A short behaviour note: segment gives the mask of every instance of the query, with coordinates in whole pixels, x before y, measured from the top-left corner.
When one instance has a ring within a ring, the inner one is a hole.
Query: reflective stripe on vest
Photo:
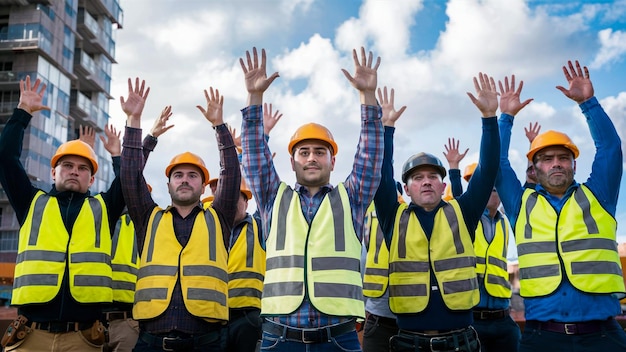
[[[252,221],[243,226],[239,235],[229,253],[228,264],[229,282],[228,280],[229,295],[228,304],[229,308],[244,308],[248,307],[261,308],[261,299],[266,263],[266,256],[259,240],[259,227],[256,220],[248,215]]]
[[[112,239],[112,250],[111,259],[113,274],[113,302],[134,303],[134,297],[135,287],[139,265],[139,258],[134,225],[128,214],[123,214],[118,221]]]
[[[73,298],[80,303],[100,303],[112,301],[111,240],[105,203],[100,195],[85,198],[75,221],[70,235],[65,227],[57,198],[40,191],[34,197],[25,221],[20,230],[12,298],[12,304],[17,305],[49,302],[58,294],[66,265],[68,266],[70,290]]]
[[[519,217],[515,227],[520,269],[520,294],[525,297],[537,297],[551,294],[560,284],[562,280],[561,262],[570,282],[580,291],[599,294],[615,293],[621,296],[625,292],[616,240],[616,222],[613,216],[604,209],[587,186],[581,184],[566,201],[558,214],[546,198],[533,190],[527,189],[522,196],[522,204]]]
[[[364,276],[363,277],[363,294],[367,297],[377,298],[382,296],[387,289],[388,285],[389,250],[385,241],[384,236],[377,218],[376,213],[372,206],[366,217],[366,234],[365,238],[367,245],[367,252]]]
[[[173,224],[173,216],[169,210],[163,210],[157,207],[153,210],[148,223],[146,241],[142,254],[135,295],[135,302],[132,315],[137,319],[150,319],[162,314],[168,307],[177,279],[180,279],[180,285],[186,309],[195,316],[209,320],[213,319],[228,320],[227,302],[228,298],[227,252],[223,242],[222,229],[217,215],[211,206],[197,215],[187,244],[183,249],[175,234]]]
[[[469,310],[480,301],[475,269],[475,256],[470,236],[456,200],[452,200],[447,204],[440,208],[435,215],[432,235],[429,241],[421,226],[417,217],[407,204],[401,204],[397,210],[393,236],[390,248],[389,283],[390,309],[396,314],[422,312],[428,305],[431,289],[430,274],[431,266],[438,281],[438,288],[447,307],[452,310]]]
[[[509,225],[504,215],[499,213],[500,216],[494,227],[494,236],[490,243],[485,239],[484,230],[484,226],[491,226],[491,222],[488,216],[484,215],[482,216],[475,233],[474,248],[477,258],[476,271],[479,282],[482,282],[488,294],[494,297],[507,298],[511,298],[511,286],[508,280],[508,270],[506,257],[508,248]]]
[[[362,281],[360,273],[360,260],[361,244],[355,233],[347,193],[342,183],[337,186],[325,196],[310,226],[303,215],[299,195],[285,184],[281,183],[273,208],[270,232],[266,242],[267,254],[265,279],[262,300],[262,315],[281,315],[293,313],[301,304],[305,295],[305,289],[312,305],[322,313],[338,316],[364,317],[364,308],[362,292]]]

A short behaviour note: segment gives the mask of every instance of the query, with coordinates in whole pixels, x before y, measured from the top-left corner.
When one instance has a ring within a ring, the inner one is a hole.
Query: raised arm
[[[84,125],[80,125],[82,126],[79,126],[79,139],[87,144],[93,149],[95,149],[95,131],[92,127]]]
[[[244,72],[246,88],[248,92],[248,106],[257,105],[261,105],[263,102],[263,94],[275,79],[279,76],[278,72],[274,72],[270,77],[267,77],[266,70],[266,56],[265,49],[261,49],[261,60],[260,64],[256,48],[253,48],[253,53],[251,58],[250,52],[246,50],[246,62],[240,57],[240,64]]]
[[[461,195],[463,191],[461,183],[461,178],[459,166],[460,162],[466,155],[469,150],[469,147],[462,153],[459,152],[459,148],[460,142],[454,138],[448,138],[448,144],[444,145],[445,149],[444,155],[449,165],[449,172],[448,176],[450,181],[451,193],[453,197],[457,197]]]
[[[341,70],[350,83],[359,91],[361,104],[373,106],[377,105],[375,93],[377,85],[377,70],[381,62],[381,58],[377,57],[375,65],[373,62],[373,53],[370,51],[366,58],[365,48],[361,47],[361,60],[359,61],[356,49],[353,49],[353,58],[355,66],[355,74],[353,77],[347,70],[343,69]]]

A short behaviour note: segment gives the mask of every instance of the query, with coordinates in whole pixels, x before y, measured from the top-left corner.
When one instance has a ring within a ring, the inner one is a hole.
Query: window
[[[11,253],[17,252],[18,246],[18,231],[4,231],[0,233],[0,252],[13,252]]]

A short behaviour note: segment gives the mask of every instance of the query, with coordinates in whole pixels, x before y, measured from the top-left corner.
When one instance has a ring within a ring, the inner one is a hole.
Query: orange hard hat
[[[550,130],[536,136],[536,137],[531,144],[530,149],[527,154],[528,161],[533,161],[534,156],[538,151],[547,147],[554,146],[561,146],[569,150],[573,153],[574,159],[578,158],[579,152],[577,147],[567,135],[563,133],[552,130]]]
[[[190,152],[185,152],[175,156],[171,159],[170,164],[166,167],[165,171],[165,175],[169,178],[173,168],[180,165],[187,164],[193,165],[201,169],[203,176],[203,183],[205,186],[208,184],[210,177],[209,172],[205,165],[204,161],[198,156]]]
[[[292,154],[294,146],[302,141],[309,140],[318,140],[324,142],[330,146],[332,154],[336,155],[338,151],[338,147],[330,131],[325,127],[321,125],[314,123],[309,123],[299,127],[296,131],[292,136],[289,143],[288,148],[289,153]]]
[[[212,178],[214,179],[210,179],[207,183],[207,185],[214,185],[214,184],[216,185],[218,181],[218,178]]]
[[[151,194],[152,191],[152,186],[150,184],[146,183],[148,189]]]
[[[252,199],[252,195],[251,191],[247,185],[243,177],[241,179],[240,192],[246,195],[247,199],[248,200]]]
[[[204,205],[204,203],[209,203],[213,201],[214,200],[214,196],[213,195],[209,195],[209,196],[203,198],[201,201]]]
[[[449,201],[453,199],[452,191],[451,189],[451,185],[449,184],[447,184],[444,191],[443,200],[445,201]]]
[[[477,166],[477,165],[476,161],[475,163],[468,164],[464,170],[464,174],[463,177],[468,183],[472,176]]]
[[[59,146],[51,160],[51,167],[54,168],[57,164],[60,158],[64,157],[62,156],[73,155],[83,157],[87,159],[90,163],[92,167],[92,176],[96,173],[98,169],[97,157],[93,149],[86,143],[82,141],[78,140],[72,140],[62,144]]]

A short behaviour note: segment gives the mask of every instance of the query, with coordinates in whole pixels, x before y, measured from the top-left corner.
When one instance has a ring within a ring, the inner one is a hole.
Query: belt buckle
[[[481,320],[485,320],[488,319],[489,315],[489,311],[480,311],[480,318]]]
[[[444,351],[448,348],[446,348],[447,344],[447,338],[445,337],[433,337],[429,339],[429,345],[430,351],[435,352],[440,351]],[[443,350],[438,347],[436,350],[433,345],[433,341],[438,342],[443,342],[444,346]]]
[[[318,329],[301,329],[301,340],[304,344],[308,344],[317,343],[319,339],[318,338]],[[309,338],[311,337],[316,337],[313,339]],[[308,337],[307,338],[307,333],[309,333]]]
[[[565,334],[569,335],[576,334],[577,332],[576,324],[569,324],[565,323],[564,326]]]
[[[173,341],[180,340],[180,338],[178,337],[163,337],[162,340],[162,347],[163,351],[175,351],[175,348],[172,348],[166,347],[166,343],[169,341]]]

